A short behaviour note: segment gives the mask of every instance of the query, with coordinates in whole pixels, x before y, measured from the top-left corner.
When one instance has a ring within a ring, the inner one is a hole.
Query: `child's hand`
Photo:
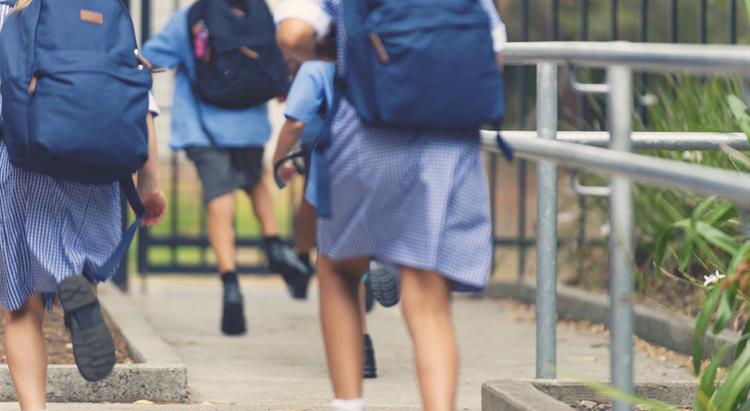
[[[297,169],[290,161],[288,163],[280,167],[278,171],[278,175],[282,182],[286,185],[297,173]]]
[[[149,227],[158,224],[164,217],[166,209],[166,198],[162,189],[159,183],[150,178],[141,176],[138,186],[138,194],[146,210],[146,213],[142,220],[141,225],[144,227]]]

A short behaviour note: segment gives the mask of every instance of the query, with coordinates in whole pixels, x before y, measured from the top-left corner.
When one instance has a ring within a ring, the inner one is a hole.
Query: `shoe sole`
[[[394,275],[384,268],[376,268],[368,273],[368,277],[374,298],[384,307],[388,308],[397,305],[400,299],[400,286],[399,282]]]
[[[244,315],[244,309],[243,304],[238,303],[224,304],[221,330],[224,334],[232,336],[242,335],[246,333],[246,323]]]
[[[291,265],[283,264],[270,264],[270,270],[281,275],[286,284],[296,289],[306,286],[310,276],[303,271]]]
[[[85,329],[79,329],[71,325],[69,329],[71,337],[75,362],[83,378],[91,382],[102,380],[110,374],[115,364],[115,350],[112,335],[103,320]],[[77,312],[82,312],[86,310],[100,310],[97,299],[93,292],[91,284],[82,276],[68,277],[59,285],[58,294],[61,304],[67,316],[75,316]],[[102,318],[100,313],[98,318]]]

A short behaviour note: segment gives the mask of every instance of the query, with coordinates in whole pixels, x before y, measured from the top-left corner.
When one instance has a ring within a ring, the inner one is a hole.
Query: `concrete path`
[[[146,293],[142,295],[139,284],[134,284],[132,296],[147,320],[167,343],[172,346],[188,367],[192,399],[197,405],[168,406],[144,405],[50,405],[49,411],[95,410],[228,410],[325,409],[332,396],[326,372],[322,341],[318,323],[316,298],[306,302],[293,302],[287,296],[282,283],[276,279],[247,278],[242,281],[247,303],[247,312],[250,331],[247,336],[231,338],[222,336],[218,328],[221,285],[216,278],[162,277],[148,280]],[[480,386],[485,381],[504,378],[532,378],[534,374],[535,329],[533,322],[505,310],[498,301],[460,297],[455,300],[455,315],[462,353],[462,372],[459,399],[459,410],[480,410]],[[398,310],[378,308],[367,318],[375,342],[380,379],[365,382],[366,398],[371,409],[420,409],[412,362],[410,343]],[[568,379],[606,379],[608,375],[608,348],[606,339],[602,336],[577,332],[569,327],[559,327],[559,376]],[[683,368],[638,354],[635,374],[643,381],[685,381],[691,378]],[[17,409],[12,404],[1,404],[0,411]]]

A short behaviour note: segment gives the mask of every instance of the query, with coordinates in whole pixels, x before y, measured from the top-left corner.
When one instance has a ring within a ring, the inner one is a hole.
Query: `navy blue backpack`
[[[28,7],[9,15],[0,35],[0,90],[2,94],[3,133],[11,162],[20,169],[87,184],[104,184],[118,181],[140,220],[145,212],[137,194],[131,177],[148,159],[148,140],[146,118],[148,111],[148,94],[151,87],[151,73],[141,62],[131,19],[127,9],[120,0],[32,0]],[[126,250],[137,228],[137,221],[125,234],[121,243],[109,261],[97,270],[94,276],[102,281],[109,276]]]
[[[436,130],[441,131],[452,130],[475,132],[484,124],[500,125],[505,115],[506,104],[504,83],[494,53],[489,19],[479,0],[342,0],[344,28],[347,40],[345,45],[346,71],[338,74],[336,96],[326,129],[319,138],[316,150],[323,152],[330,141],[330,124],[343,94],[353,106],[365,125],[379,127],[390,127],[420,131]],[[328,169],[323,155],[318,155],[318,216],[330,217],[330,193]],[[512,149],[502,141],[498,131],[498,144],[507,158],[512,159]]]
[[[288,88],[286,67],[279,47],[276,40],[275,24],[270,10],[265,0],[199,0],[191,6],[188,12],[188,31],[191,35],[191,46],[195,59],[195,91],[202,101],[222,108],[233,109],[245,108],[261,104],[286,92]]]
[[[346,34],[346,71],[343,77],[345,97],[356,109],[363,122],[368,125],[418,129],[460,129],[475,130],[487,123],[499,124],[505,115],[505,97],[503,81],[496,62],[488,17],[478,0],[345,0],[343,22]]]

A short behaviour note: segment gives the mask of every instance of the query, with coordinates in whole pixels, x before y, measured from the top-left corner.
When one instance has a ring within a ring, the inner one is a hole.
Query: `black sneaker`
[[[243,335],[246,331],[246,322],[244,312],[244,306],[243,297],[238,282],[236,273],[228,273],[222,275],[223,287],[223,312],[221,324],[221,329],[224,334],[229,335]]]
[[[373,310],[375,303],[375,299],[371,283],[367,272],[364,277],[365,297],[365,310],[368,314]]]
[[[314,275],[315,274],[315,270],[310,261],[309,255],[301,253],[297,255],[300,260],[306,268],[307,272],[307,278],[303,285],[298,287],[288,286],[289,293],[293,299],[298,300],[306,300],[308,296],[309,283]]]
[[[376,364],[374,346],[371,338],[368,334],[364,334],[364,347],[363,345],[364,352],[364,356],[363,378],[368,379],[372,379],[377,378],[377,368]]]
[[[285,243],[277,237],[265,238],[264,243],[269,267],[272,272],[280,274],[288,286],[295,289],[299,289],[307,286],[309,279],[308,269],[289,245]]]
[[[374,298],[384,307],[391,307],[399,303],[400,297],[400,279],[398,273],[394,272],[379,264],[373,263],[370,270],[367,274],[367,279],[372,291]]]
[[[104,321],[98,301],[93,291],[92,284],[82,276],[72,276],[62,281],[58,288],[58,296],[64,312],[65,325],[70,330],[75,362],[82,377],[90,382],[95,382],[103,379],[110,374],[116,361],[114,344],[112,336]]]

